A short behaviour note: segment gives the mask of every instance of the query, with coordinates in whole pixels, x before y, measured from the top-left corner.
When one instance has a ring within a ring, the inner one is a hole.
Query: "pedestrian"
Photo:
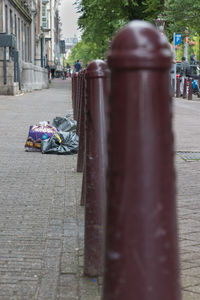
[[[55,73],[55,67],[56,66],[52,65],[51,70],[51,78],[54,79]]]
[[[191,54],[190,59],[190,64],[195,64],[196,63],[196,59],[195,54]]]
[[[184,83],[185,79],[190,76],[190,66],[188,62],[187,62],[185,57],[182,57],[182,60],[180,70],[180,90],[181,96],[183,95]]]
[[[78,59],[74,66],[75,68],[75,72],[77,72],[81,71],[82,67],[81,68],[81,64],[79,60]]]
[[[67,71],[67,77],[71,77],[71,67],[69,63],[68,62],[66,67]]]

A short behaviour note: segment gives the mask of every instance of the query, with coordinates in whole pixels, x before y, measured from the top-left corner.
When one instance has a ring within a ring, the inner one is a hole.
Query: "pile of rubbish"
[[[79,137],[76,133],[77,121],[70,119],[69,114],[65,117],[58,117],[54,118],[52,124],[46,121],[42,121],[35,125],[31,125],[29,129],[28,137],[25,144],[25,151],[30,152],[35,151],[42,152],[43,154],[47,153],[56,154],[74,154],[78,152]]]

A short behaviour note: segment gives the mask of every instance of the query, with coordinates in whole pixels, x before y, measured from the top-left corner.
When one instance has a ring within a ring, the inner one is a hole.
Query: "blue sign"
[[[175,46],[178,45],[182,42],[182,38],[181,34],[175,34]]]

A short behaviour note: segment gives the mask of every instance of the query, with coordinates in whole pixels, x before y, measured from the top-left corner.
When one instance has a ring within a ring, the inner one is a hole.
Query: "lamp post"
[[[155,24],[158,30],[162,33],[164,33],[164,29],[166,21],[167,20],[163,18],[162,14],[161,14],[157,17],[158,18],[154,20],[155,22]]]
[[[188,38],[189,33],[188,28],[186,28],[185,33],[185,40],[184,51],[184,55],[186,59],[187,62],[188,60],[188,46],[189,36]]]
[[[173,57],[174,55],[172,69],[170,73],[170,78],[172,91],[173,89],[175,93],[176,87],[176,67],[175,58],[176,60],[175,47],[173,50]],[[163,36],[164,35],[164,31],[166,20],[163,16],[162,14],[159,14],[157,18],[157,19],[154,20],[156,27],[160,32]],[[174,37],[175,39],[175,34]]]

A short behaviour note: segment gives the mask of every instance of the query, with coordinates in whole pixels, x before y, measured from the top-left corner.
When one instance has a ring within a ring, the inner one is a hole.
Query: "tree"
[[[186,28],[186,27],[190,28],[190,33],[194,35],[194,32],[200,32],[200,1],[198,0],[166,0],[165,7],[165,13],[168,25],[168,30],[170,33],[175,32],[184,32]]]
[[[99,49],[96,44],[89,42],[87,43],[82,40],[82,41],[76,44],[74,48],[73,48],[70,56],[67,61],[73,66],[75,62],[75,61],[80,60],[82,61],[84,68],[88,62],[98,58],[102,55],[101,54],[99,51]]]
[[[97,0],[76,0],[75,3],[78,11],[81,15],[78,22],[79,26],[82,31],[82,38],[85,43],[86,44],[90,43],[91,47],[98,47],[100,56],[99,58],[104,58],[109,46],[109,42],[115,33],[128,22],[135,19],[148,20],[154,23],[154,20],[163,9],[164,7],[164,0]]]

